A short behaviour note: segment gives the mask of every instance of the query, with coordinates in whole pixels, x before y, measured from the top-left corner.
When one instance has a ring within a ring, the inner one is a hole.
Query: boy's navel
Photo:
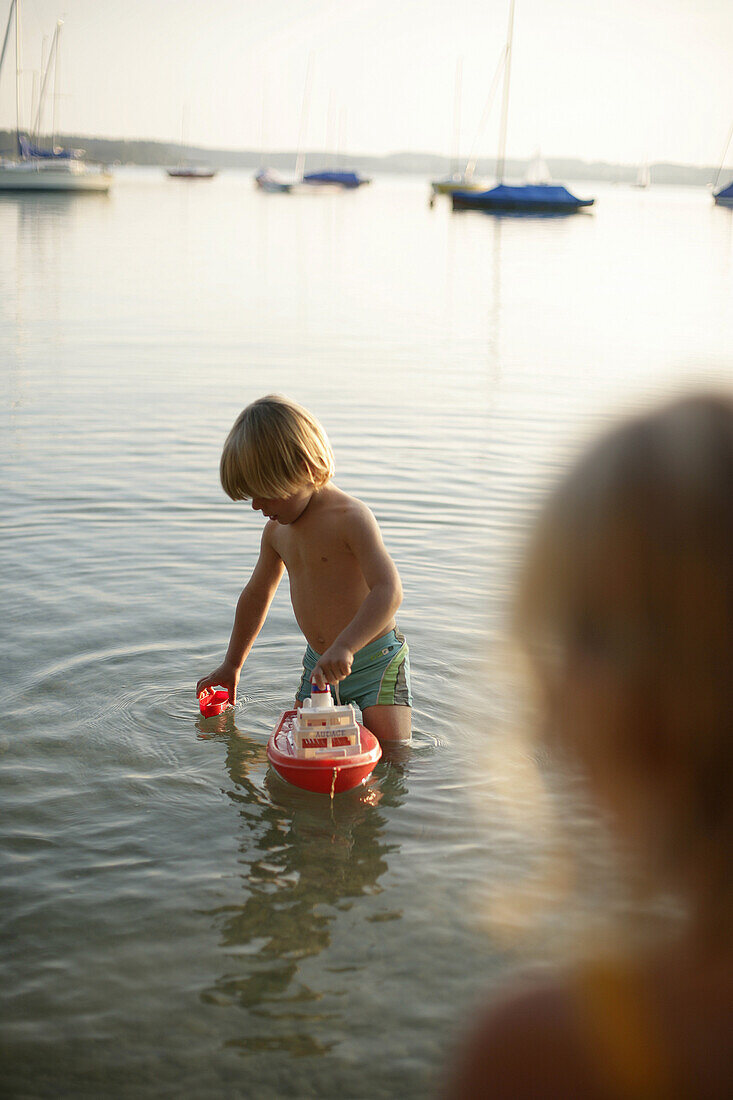
[[[322,556],[321,559],[321,561],[325,563],[328,562],[328,558],[326,556]]]

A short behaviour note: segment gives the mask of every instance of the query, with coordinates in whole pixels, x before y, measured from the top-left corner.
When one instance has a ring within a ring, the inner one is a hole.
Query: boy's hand
[[[354,655],[352,651],[345,646],[334,643],[321,657],[314,669],[311,679],[322,689],[329,684],[335,684],[347,677],[351,670]]]
[[[237,687],[240,677],[240,670],[225,662],[208,675],[199,680],[196,686],[197,699],[203,691],[218,685],[228,690],[230,701],[233,706],[236,702]]]

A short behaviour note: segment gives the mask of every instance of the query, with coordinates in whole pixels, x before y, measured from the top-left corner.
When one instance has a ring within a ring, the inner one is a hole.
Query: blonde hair
[[[555,698],[553,739],[593,768],[601,783],[636,786],[659,815],[651,827],[657,834],[654,843],[669,864],[689,875],[698,862],[723,877],[733,830],[733,400],[723,395],[686,397],[616,427],[585,454],[551,496],[531,537],[516,601],[516,628],[547,699]],[[586,727],[572,744],[562,717],[563,677],[571,668],[576,676],[600,667],[612,679],[622,718],[614,724],[588,714]],[[663,791],[665,806],[659,808],[650,793]]]
[[[225,492],[233,501],[259,497],[282,499],[309,485],[319,488],[326,484],[334,475],[334,458],[326,433],[318,421],[304,408],[282,396],[273,394],[260,398],[249,405],[240,413],[225,442],[220,463],[220,479]]]

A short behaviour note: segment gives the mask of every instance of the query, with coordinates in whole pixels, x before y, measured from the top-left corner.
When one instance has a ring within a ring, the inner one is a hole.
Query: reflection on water
[[[325,1054],[337,1043],[323,1025],[339,1025],[345,990],[336,995],[336,1007],[324,1009],[323,976],[338,975],[338,983],[359,981],[369,959],[337,967],[326,966],[315,988],[303,979],[303,960],[315,958],[329,947],[337,918],[353,909],[355,898],[381,893],[379,880],[389,868],[388,857],[399,852],[399,844],[387,842],[383,834],[387,818],[380,809],[397,808],[408,794],[399,763],[383,764],[367,785],[330,799],[289,786],[271,769],[262,788],[250,778],[252,770],[266,764],[265,747],[230,722],[220,735],[226,745],[226,768],[233,784],[229,794],[240,815],[238,872],[243,902],[208,911],[220,935],[227,970],[200,995],[204,1004],[243,1008],[248,1018],[240,1038],[227,1040],[227,1045],[244,1054],[278,1050],[293,1056]],[[209,736],[210,720],[198,724],[203,736]],[[401,912],[392,912],[388,918],[360,918],[399,920]],[[358,936],[358,921],[352,923],[352,934]]]

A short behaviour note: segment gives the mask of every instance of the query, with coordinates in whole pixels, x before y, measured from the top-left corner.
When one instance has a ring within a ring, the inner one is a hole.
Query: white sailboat
[[[294,177],[290,179],[286,179],[274,170],[262,165],[254,176],[255,187],[267,193],[285,193],[302,192],[310,189],[304,182],[305,158],[305,137],[309,105],[309,100],[313,66],[313,57],[311,53],[308,58],[300,119]]]
[[[552,175],[548,165],[538,147],[534,156],[527,166],[525,177],[525,182],[529,184],[538,185],[548,184],[552,182]]]
[[[431,181],[432,195],[450,195],[457,190],[470,191],[483,191],[488,185],[488,181],[474,176],[477,158],[474,148],[463,169],[459,168],[460,158],[461,105],[462,87],[462,62],[459,58],[456,69],[454,104],[452,168],[448,176]],[[504,50],[502,52],[479,128],[479,136],[482,132],[492,104],[499,77],[504,61]]]
[[[43,149],[32,141],[21,128],[21,97],[20,93],[21,43],[20,0],[11,0],[0,60],[1,76],[14,21],[15,40],[16,157],[0,159],[0,191],[47,192],[107,192],[113,178],[102,166],[89,164],[80,159],[80,151],[59,148]],[[58,72],[58,53],[61,25],[58,21],[56,28],[42,88],[37,117],[40,123],[43,96],[50,69],[50,56],[54,57],[54,72]]]
[[[640,164],[636,178],[632,186],[638,189],[646,189],[650,186],[651,180],[650,168],[648,162],[645,161]]]

